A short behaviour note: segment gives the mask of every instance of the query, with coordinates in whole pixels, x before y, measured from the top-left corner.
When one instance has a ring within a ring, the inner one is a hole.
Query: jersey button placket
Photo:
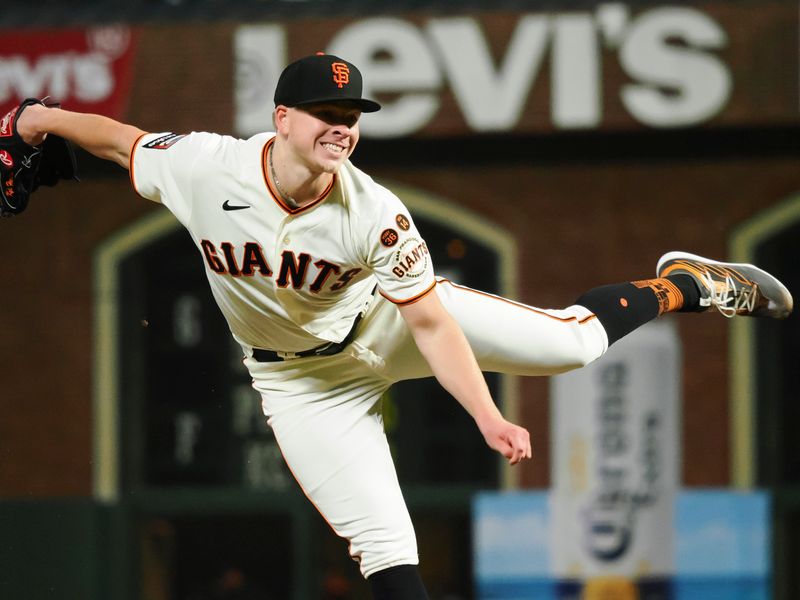
[[[279,229],[276,234],[276,240],[275,251],[277,264],[279,264],[284,251],[287,250],[291,240],[291,228],[293,220],[290,215],[284,219]]]
[[[280,234],[283,236],[281,242],[283,246],[287,246],[291,243],[290,231],[293,221],[292,217],[288,217],[284,219]]]

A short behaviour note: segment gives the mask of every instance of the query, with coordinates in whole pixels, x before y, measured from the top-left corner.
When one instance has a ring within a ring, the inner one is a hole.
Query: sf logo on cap
[[[349,83],[349,76],[350,72],[347,64],[339,62],[335,62],[331,64],[331,66],[333,73],[333,80],[341,89],[344,85]]]

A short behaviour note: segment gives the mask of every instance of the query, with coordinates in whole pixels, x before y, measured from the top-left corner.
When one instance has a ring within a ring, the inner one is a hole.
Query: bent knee
[[[605,353],[605,347],[599,344],[559,344],[557,345],[546,345],[535,350],[533,356],[525,355],[511,368],[500,368],[495,370],[515,375],[530,376],[544,376],[557,375],[584,367],[595,361]]]
[[[374,573],[400,565],[417,565],[419,560],[415,533],[410,521],[406,525],[391,532],[380,533],[372,530],[351,538],[350,555],[359,563],[359,567],[363,577],[367,578]]]
[[[588,365],[604,355],[608,348],[608,339],[602,324],[596,319],[574,331],[574,335],[553,346],[553,364],[559,369],[556,373],[562,373],[581,368]]]

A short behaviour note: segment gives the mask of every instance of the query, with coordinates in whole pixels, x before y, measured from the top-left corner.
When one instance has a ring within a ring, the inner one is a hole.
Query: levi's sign
[[[0,114],[3,114],[24,99],[49,97],[51,101],[60,103],[70,110],[98,113],[117,118],[121,117],[128,98],[133,56],[135,51],[135,31],[123,25],[82,29],[30,30],[21,29],[12,31],[0,38]]]
[[[427,130],[445,134],[468,130],[479,132],[504,132],[516,130],[571,130],[637,124],[659,128],[692,126],[709,120],[724,109],[731,96],[732,75],[722,56],[729,39],[720,23],[699,9],[688,7],[655,7],[633,13],[625,4],[609,3],[586,12],[507,15],[459,16],[414,21],[402,18],[378,17],[355,21],[335,30],[325,49],[356,64],[364,74],[364,96],[379,99],[385,108],[362,119],[362,132],[368,136],[389,138],[416,134]],[[292,39],[293,29],[289,27],[282,33],[270,26],[271,36]],[[248,72],[279,72],[278,66],[256,69],[249,63]],[[261,46],[285,50],[287,44],[274,40]],[[255,28],[241,28],[253,36]]]

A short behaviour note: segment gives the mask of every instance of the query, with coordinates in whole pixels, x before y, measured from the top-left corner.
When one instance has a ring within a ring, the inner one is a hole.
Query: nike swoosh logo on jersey
[[[250,208],[250,206],[248,205],[231,205],[227,199],[223,204],[222,206],[223,210],[227,211],[240,210]]]

